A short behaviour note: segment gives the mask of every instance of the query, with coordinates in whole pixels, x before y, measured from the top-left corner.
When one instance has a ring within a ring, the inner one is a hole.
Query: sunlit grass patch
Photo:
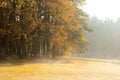
[[[120,72],[120,68],[119,70],[120,65],[116,64],[100,62],[89,61],[77,60],[71,59],[73,60],[67,59],[63,59],[63,62],[60,58],[59,60],[51,62],[52,63],[37,63],[33,64],[33,63],[26,64],[26,63],[22,65],[15,65],[0,67],[0,80],[120,80],[120,76],[119,78]],[[65,63],[67,61],[70,63]]]

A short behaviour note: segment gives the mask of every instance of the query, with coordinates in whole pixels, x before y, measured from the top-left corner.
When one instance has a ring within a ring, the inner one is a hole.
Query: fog
[[[113,20],[109,19],[105,19],[104,21],[97,18],[98,17],[93,17],[91,18],[90,18],[88,22],[90,27],[91,27],[95,30],[92,32],[87,32],[86,34],[89,44],[88,51],[86,53],[82,54],[81,53],[81,57],[93,58],[97,58],[112,59],[120,59],[120,19],[119,17],[115,23]]]

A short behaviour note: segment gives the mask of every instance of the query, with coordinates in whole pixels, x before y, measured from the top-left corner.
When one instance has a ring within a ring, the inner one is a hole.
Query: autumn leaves
[[[55,58],[55,57],[64,55],[68,54],[68,50],[70,53],[70,54],[80,48],[80,49],[79,53],[84,52],[81,50],[87,47],[87,42],[85,38],[84,32],[82,30],[84,29],[83,25],[84,23],[86,27],[86,20],[80,18],[82,17],[87,18],[87,17],[83,11],[79,8],[78,7],[76,3],[77,0],[64,0],[66,1],[60,0],[11,0],[9,1],[4,0],[0,1],[0,35],[1,35],[0,39],[0,43],[4,43],[3,42],[4,39],[5,46],[4,47],[0,44],[0,52],[4,52],[2,56],[11,55],[15,55],[19,57],[17,58],[37,57]],[[82,13],[78,13],[79,10]],[[80,0],[80,4],[82,1]]]

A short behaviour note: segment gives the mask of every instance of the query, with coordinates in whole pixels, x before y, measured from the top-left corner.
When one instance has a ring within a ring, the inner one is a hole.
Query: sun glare
[[[97,16],[99,18],[106,19],[104,18],[109,18],[115,20],[119,17],[120,17],[120,9],[119,11],[120,5],[120,0],[86,0],[87,5],[85,7],[85,11],[91,16]]]

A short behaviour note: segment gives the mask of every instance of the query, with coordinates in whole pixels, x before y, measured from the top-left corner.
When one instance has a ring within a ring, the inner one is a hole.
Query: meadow
[[[103,61],[85,60],[66,58],[59,58],[61,59],[49,60],[37,60],[26,62],[21,63],[17,64],[9,63],[1,63],[0,66],[0,80],[120,80],[120,64],[118,63],[114,63]]]

